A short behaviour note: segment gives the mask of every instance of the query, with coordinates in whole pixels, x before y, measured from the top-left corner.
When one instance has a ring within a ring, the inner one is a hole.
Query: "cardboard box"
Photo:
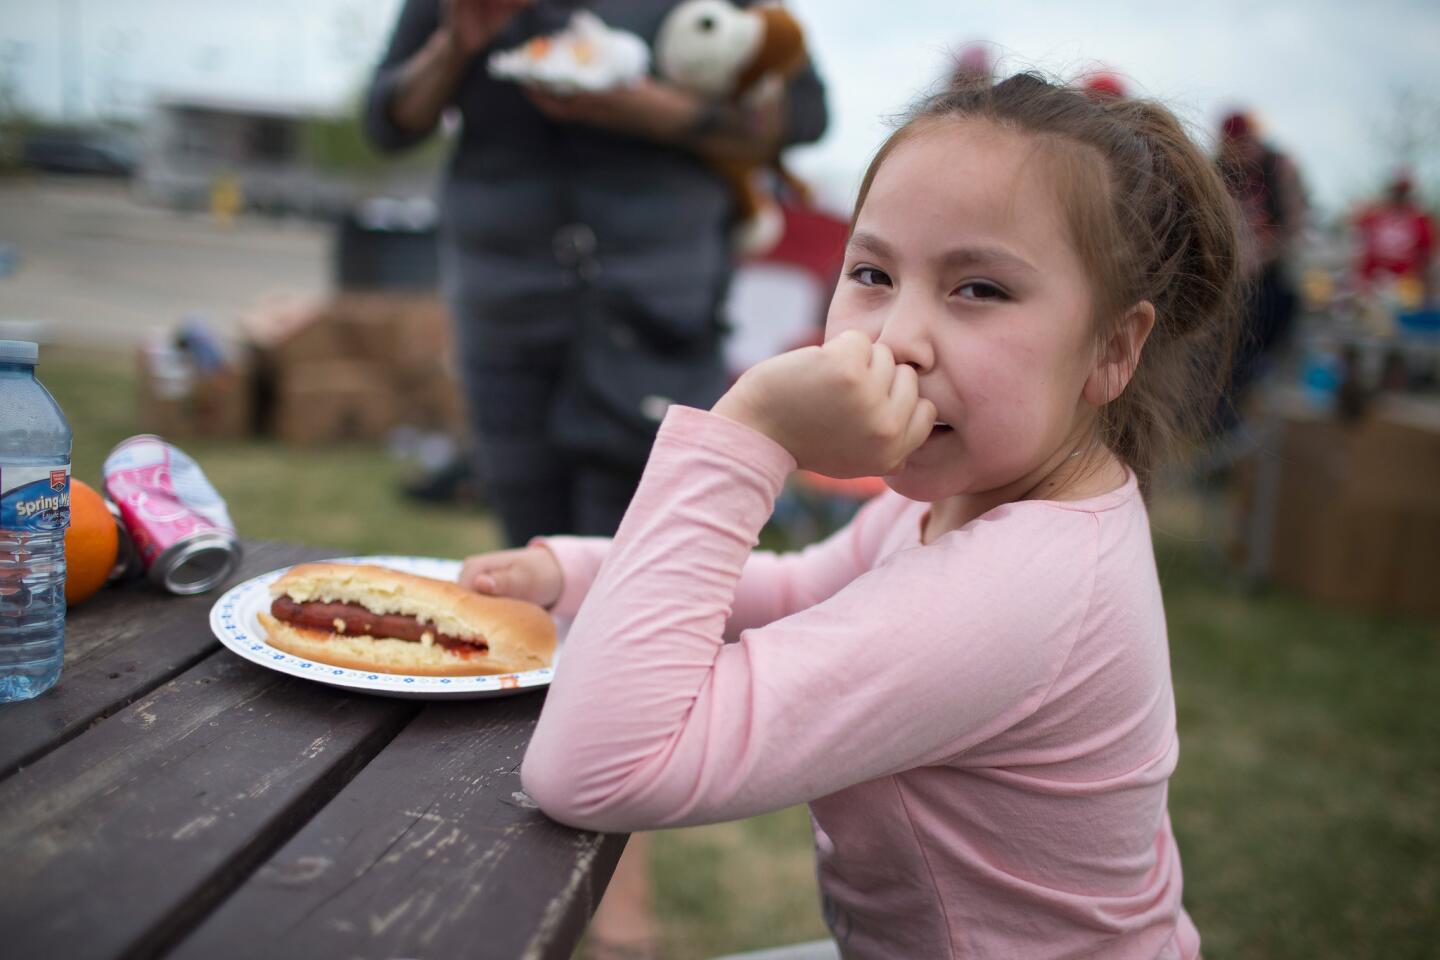
[[[454,360],[455,345],[449,310],[443,302],[434,297],[409,297],[400,302],[393,322],[391,356],[396,365],[397,371],[403,374],[426,375],[445,373],[448,377],[456,367]]]
[[[321,359],[332,359],[350,355],[339,330],[329,319],[327,298],[301,295],[272,295],[261,300],[241,318],[241,330],[252,349],[255,369],[271,377],[290,365]]]
[[[466,430],[466,412],[460,386],[446,373],[440,372],[433,375],[411,379],[398,385],[395,390],[396,422],[428,431],[444,432],[456,437],[464,437]]]
[[[1270,455],[1278,458],[1278,490],[1273,519],[1269,574],[1274,581],[1320,602],[1376,612],[1440,616],[1440,441],[1440,419],[1401,404],[1377,407],[1369,418],[1352,424],[1290,415],[1278,418],[1280,434]]]
[[[238,439],[253,433],[254,417],[249,366],[242,356],[231,360],[225,368],[208,373],[199,370],[179,352],[163,344],[150,344],[137,352],[139,394],[138,415],[140,430],[171,439]]]
[[[343,293],[330,300],[324,307],[323,319],[335,332],[340,344],[340,351],[345,356],[382,363],[391,363],[396,336],[395,327],[400,323],[400,306],[388,295]]]
[[[440,299],[432,296],[386,293],[344,293],[334,298],[327,307],[328,320],[338,330],[348,356],[384,362],[395,375],[408,378],[443,368],[453,347],[448,311]]]
[[[279,383],[273,418],[275,434],[286,444],[305,445],[341,441],[376,441],[382,439],[394,422],[395,400],[389,381],[380,365],[365,361],[342,359],[325,359],[289,365]]]
[[[330,297],[274,296],[262,300],[243,318],[242,327],[253,350],[255,422],[288,442],[309,444],[333,440],[382,439],[385,429],[400,423],[456,432],[463,430],[464,414],[451,372],[453,347],[448,312],[435,295],[347,292]]]

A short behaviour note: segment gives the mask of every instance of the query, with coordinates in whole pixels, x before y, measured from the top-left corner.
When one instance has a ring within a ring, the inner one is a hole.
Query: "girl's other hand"
[[[467,558],[457,579],[460,585],[479,593],[530,601],[548,609],[558,601],[563,587],[563,573],[554,555],[545,547],[535,546],[473,555]]]
[[[919,398],[917,373],[911,366],[896,363],[888,346],[873,343],[859,331],[848,331],[818,347],[807,347],[771,358],[746,371],[711,411],[756,429],[787,448],[801,468],[836,478],[882,476],[898,472],[907,457],[927,439],[936,421],[936,409],[931,401]]]

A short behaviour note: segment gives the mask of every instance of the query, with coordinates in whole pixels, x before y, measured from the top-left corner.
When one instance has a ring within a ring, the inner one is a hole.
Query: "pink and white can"
[[[224,502],[194,460],[174,446],[153,435],[140,435],[123,441],[106,458],[102,470],[105,493],[117,508],[123,528],[130,536],[137,565],[149,578],[173,593],[184,595],[203,593],[223,582],[240,560],[240,544]]]

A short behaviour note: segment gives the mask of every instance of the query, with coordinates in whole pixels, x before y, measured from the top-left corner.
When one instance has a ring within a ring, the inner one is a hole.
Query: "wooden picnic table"
[[[143,582],[108,589],[69,613],[64,670],[57,686],[35,700],[0,707],[0,955],[12,960],[149,958],[356,960],[403,958],[569,958],[615,866],[626,837],[571,830],[545,818],[521,791],[518,769],[543,701],[543,692],[476,700],[424,702],[358,694],[266,670],[219,646],[207,619],[220,590],[198,597],[170,596]],[[250,541],[233,583],[291,563],[337,555],[335,551]]]

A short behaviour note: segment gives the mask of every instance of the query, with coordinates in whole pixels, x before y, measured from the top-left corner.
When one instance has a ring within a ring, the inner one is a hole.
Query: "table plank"
[[[410,702],[352,695],[272,672],[222,650],[0,783],[0,921],[7,956],[79,959],[154,956],[184,934],[321,807],[415,715],[418,706]]]
[[[36,699],[0,707],[6,735],[0,739],[0,778],[58,747],[96,721],[101,720],[198,663],[219,646],[208,625],[209,609],[224,590],[191,597],[172,596],[145,582],[110,587],[70,612],[67,621],[65,662],[58,685]],[[335,551],[294,545],[247,541],[240,566],[225,587],[287,564],[336,555]]]
[[[171,960],[223,960],[265,956],[267,960],[343,958],[569,958],[609,879],[626,837],[573,831],[545,818],[521,791],[518,768],[538,715],[539,693],[503,699],[432,704],[306,826],[170,955]]]

